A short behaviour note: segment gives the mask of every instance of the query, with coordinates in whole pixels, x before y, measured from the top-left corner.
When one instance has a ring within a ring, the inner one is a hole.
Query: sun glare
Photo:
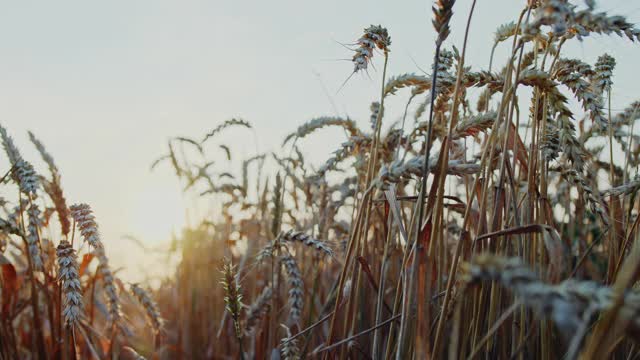
[[[156,359],[291,359],[640,359],[640,110],[637,63],[640,57],[640,0],[477,0],[381,1],[145,1],[5,2],[0,13],[0,359]]]
[[[167,187],[159,181],[156,183],[151,183],[135,194],[131,200],[131,213],[129,217],[130,221],[128,225],[130,234],[149,245],[154,245],[168,242],[174,232],[178,232],[186,225],[185,212],[185,204],[183,196],[177,191],[173,193],[167,193],[164,191]]]

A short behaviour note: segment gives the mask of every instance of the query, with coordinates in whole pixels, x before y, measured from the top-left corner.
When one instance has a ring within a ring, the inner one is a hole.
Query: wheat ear
[[[68,241],[62,240],[57,248],[57,255],[59,268],[58,271],[58,280],[60,281],[64,299],[63,304],[63,314],[67,325],[75,325],[80,318],[84,315],[82,296],[82,289],[79,277],[79,273],[77,260],[77,256],[74,249]]]
[[[148,318],[150,321],[156,333],[160,331],[162,328],[163,321],[161,317],[160,312],[156,303],[149,294],[146,290],[141,287],[136,283],[132,283],[130,287],[131,292],[138,301],[144,308]]]

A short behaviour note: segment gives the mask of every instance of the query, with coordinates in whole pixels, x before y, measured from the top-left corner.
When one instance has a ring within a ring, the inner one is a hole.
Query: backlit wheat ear
[[[95,220],[95,217],[91,208],[88,204],[73,204],[70,208],[71,215],[80,231],[83,238],[87,243],[95,248],[103,247],[98,230],[98,226]]]
[[[332,153],[334,154],[317,170],[316,178],[321,178],[325,176],[327,172],[331,171],[336,170],[338,165],[353,154],[358,146],[354,138],[342,143],[340,148]]]
[[[376,48],[382,50],[386,53],[388,52],[391,41],[386,28],[379,25],[372,25],[364,30],[364,34],[357,40],[358,48],[354,49],[355,53],[352,59],[354,66],[354,73],[368,68],[368,65],[372,58]]]
[[[371,115],[370,116],[370,121],[371,129],[374,130],[376,129],[376,125],[380,110],[380,103],[376,101],[377,102],[373,102],[370,106]]]
[[[331,200],[329,206],[337,212],[345,203],[348,199],[354,197],[356,192],[355,187],[357,185],[358,177],[350,177],[352,178],[347,178],[338,186],[331,188],[329,193],[339,192],[339,197],[335,201]],[[335,219],[332,219],[330,223],[329,227],[333,227],[333,224],[335,224]]]
[[[634,193],[640,190],[640,179],[637,175],[635,179],[625,184],[605,190],[601,192],[601,196],[612,196],[629,195]]]
[[[574,24],[572,27],[570,34],[579,37],[587,36],[591,33],[625,36],[632,41],[640,41],[640,30],[636,29],[633,24],[629,23],[625,17],[617,15],[610,16],[605,12],[595,13],[589,8],[575,12],[573,18]]]
[[[223,277],[221,282],[225,293],[224,301],[226,306],[226,309],[233,321],[235,331],[235,335],[239,342],[241,342],[242,334],[240,324],[240,320],[242,305],[242,294],[237,283],[235,267],[231,262],[225,260],[222,271]]]
[[[49,169],[52,174],[59,175],[59,170],[55,163],[54,159],[44,146],[35,136],[30,130],[28,133],[30,140],[34,145],[49,168]]]
[[[436,88],[434,93],[439,94],[446,92],[446,90],[451,89],[455,82],[455,78],[450,72],[454,62],[454,53],[446,49],[442,49],[439,54],[438,61],[433,64],[436,76]]]
[[[40,182],[38,176],[33,167],[30,163],[24,160],[20,159],[15,163],[15,166],[13,174],[14,175],[14,179],[18,184],[20,191],[28,197],[31,198],[35,197]]]
[[[557,127],[553,122],[548,120],[547,125],[546,131],[544,134],[542,142],[540,146],[543,155],[546,161],[551,161],[556,159],[561,151],[560,137],[560,133]]]
[[[609,218],[600,200],[596,195],[583,176],[574,169],[571,169],[563,173],[563,175],[567,176],[568,180],[576,185],[582,194],[586,197],[586,201],[589,205],[591,210],[594,214],[598,214],[605,226],[610,226]]]
[[[43,145],[35,136],[32,132],[29,132],[29,136],[32,143],[33,143],[43,159],[48,166],[52,177],[51,181],[43,181],[43,186],[45,191],[50,197],[53,202],[56,209],[61,227],[61,233],[66,236],[70,230],[70,220],[69,222],[70,213],[61,187],[59,170],[53,158]]]
[[[518,28],[516,23],[514,21],[501,25],[497,28],[494,34],[494,43],[496,44],[505,41],[516,34],[521,32]]]
[[[247,314],[245,326],[245,332],[250,333],[255,327],[265,314],[267,314],[269,310],[271,305],[272,291],[271,287],[267,286],[263,288],[261,293],[253,303],[250,307]]]
[[[51,199],[55,207],[57,213],[61,228],[60,229],[62,234],[67,236],[70,231],[71,224],[69,219],[71,215],[63,192],[59,182],[43,182],[43,186],[45,191]]]
[[[544,25],[551,27],[554,35],[557,36],[562,36],[567,32],[569,24],[574,16],[572,6],[565,0],[544,0],[536,10],[534,19],[528,24],[525,27],[524,33],[528,36],[533,36],[540,33],[540,27]]]
[[[421,94],[429,90],[431,86],[431,78],[422,75],[410,74],[404,74],[390,78],[385,86],[384,93],[385,96],[391,95],[396,93],[398,89],[409,87],[413,87],[412,95],[416,95]]]
[[[12,170],[15,170],[11,174],[12,179],[19,185],[20,189],[24,192],[29,190],[25,188],[26,184],[24,184],[24,178],[20,179],[21,175],[17,172],[22,168],[22,171],[32,172],[34,170],[29,163],[21,163],[23,159],[12,138],[4,127],[0,124],[0,136],[2,140],[2,144],[6,154],[9,160]],[[28,175],[28,173],[25,175],[24,173],[22,176]],[[37,186],[34,186],[34,191]]]
[[[611,79],[613,75],[613,71],[615,67],[616,63],[615,59],[606,53],[598,58],[594,67],[595,73],[593,76],[594,78],[594,85],[597,90],[601,93],[605,91],[610,91],[611,87],[613,83]]]
[[[22,160],[22,157],[14,142],[12,137],[8,133],[6,129],[0,124],[0,136],[2,140],[3,147],[6,153],[11,165],[15,165],[19,160]]]
[[[439,47],[445,41],[448,36],[450,32],[450,28],[449,24],[453,14],[452,10],[455,0],[437,0],[433,8],[434,18],[432,21],[434,28],[438,34],[436,41],[436,46]]]
[[[456,127],[453,135],[453,139],[457,139],[462,138],[469,136],[477,136],[480,132],[484,132],[491,128],[498,114],[494,111],[488,111],[490,112],[481,113],[470,117],[459,123]]]
[[[58,278],[61,282],[61,286],[63,294],[63,315],[65,319],[65,323],[69,325],[75,325],[80,318],[84,315],[81,284],[79,278],[77,258],[75,251],[67,240],[62,240],[57,248],[57,255],[59,268],[58,271]]]
[[[148,318],[156,332],[159,332],[162,328],[163,321],[161,317],[160,312],[156,303],[151,297],[146,290],[145,290],[137,284],[131,284],[130,287],[131,292],[138,301],[144,308]]]
[[[270,259],[272,257],[275,250],[275,246],[274,242],[271,242],[265,246],[260,250],[256,256],[256,263],[259,264],[266,260],[266,259]]]
[[[556,77],[559,81],[570,89],[581,103],[584,110],[588,112],[591,119],[595,123],[602,129],[606,129],[607,125],[607,120],[604,116],[602,109],[601,96],[600,98],[601,91],[584,79],[592,78],[596,75],[589,65],[578,60],[570,59],[562,59],[558,64],[558,70],[556,73]],[[557,94],[552,96],[558,97],[561,95]]]
[[[250,129],[252,128],[251,124],[244,120],[240,119],[231,119],[224,122],[213,129],[204,137],[201,143],[205,143],[209,139],[213,137],[217,134],[221,132],[221,131],[230,127],[238,126],[243,127]]]
[[[118,322],[120,318],[120,305],[119,298],[117,293],[113,275],[110,268],[108,259],[105,252],[104,246],[100,238],[97,224],[91,208],[86,204],[75,204],[70,207],[70,212],[72,217],[76,222],[79,229],[84,240],[94,248],[94,252],[98,259],[99,263],[98,270],[102,276],[104,290],[106,294],[108,306],[108,312],[110,317],[110,321],[114,322]]]
[[[285,241],[294,242],[298,241],[303,243],[305,245],[313,248],[327,255],[332,256],[334,251],[330,248],[327,244],[304,233],[298,231],[290,230],[282,234],[282,239]]]
[[[102,274],[103,287],[107,300],[109,317],[111,322],[117,323],[120,319],[120,303],[118,294],[116,290],[115,279],[112,273],[105,251],[104,246],[94,248],[94,253],[98,259],[99,263],[98,271]]]
[[[499,281],[504,287],[515,288],[533,282],[538,281],[538,276],[523,263],[521,259],[516,257],[506,258],[486,253],[477,255],[473,258],[471,263],[464,265],[463,281],[472,284],[481,281]]]
[[[300,351],[298,347],[297,339],[291,339],[292,335],[290,329],[284,325],[280,325],[285,329],[287,336],[281,340],[280,347],[280,355],[283,360],[298,360],[301,358]]]
[[[43,271],[43,262],[40,249],[40,236],[39,232],[42,224],[41,219],[41,212],[36,204],[32,201],[28,209],[27,208],[28,220],[27,238],[29,256],[31,257],[32,265],[34,271]]]
[[[22,234],[22,228],[21,224],[22,214],[29,206],[29,200],[25,199],[21,199],[20,203],[16,205],[8,215],[7,220],[12,226],[18,229],[18,234]]]
[[[557,85],[550,77],[550,76],[547,72],[535,69],[526,69],[521,71],[519,81],[522,84],[529,86],[535,86],[547,91],[552,91]]]
[[[398,183],[402,181],[411,179],[413,176],[418,177],[422,175],[424,160],[424,156],[417,156],[404,162],[398,160],[381,168],[377,178],[374,183],[380,188],[385,188],[392,183]],[[480,165],[475,163],[469,163],[458,160],[450,160],[448,163],[447,174],[462,176],[468,174],[474,174],[480,172]],[[428,171],[435,171],[435,164],[437,159],[437,155],[430,159],[428,167]]]
[[[287,282],[289,287],[288,294],[288,302],[290,309],[289,317],[290,321],[294,323],[299,320],[302,312],[304,303],[303,299],[304,293],[303,289],[304,285],[298,265],[295,259],[288,253],[287,253],[281,257],[281,262],[285,269],[287,277]]]
[[[354,121],[348,118],[332,117],[318,117],[320,118],[315,118],[297,128],[297,131],[288,135],[283,142],[283,144],[287,144],[291,140],[295,138],[303,138],[317,130],[329,126],[336,126],[341,127],[346,130],[349,135],[352,136],[361,135],[360,131],[357,127]]]
[[[18,227],[17,222],[10,218],[6,220],[0,218],[0,231],[5,232],[8,234],[23,236],[22,230]]]
[[[465,72],[463,79],[465,87],[481,87],[485,86],[493,93],[501,90],[504,84],[504,79],[502,74],[498,74],[493,72],[485,71],[481,71],[477,72]]]
[[[563,152],[576,171],[581,172],[583,168],[585,156],[581,142],[576,138],[575,131],[575,127],[572,120],[573,115],[566,105],[567,98],[556,92],[551,92],[548,97],[550,113],[557,117],[556,120],[556,126],[558,130],[559,139]]]
[[[611,309],[614,305],[614,293],[611,288],[589,281],[577,281],[573,279],[568,279],[557,285],[551,285],[543,282],[518,258],[505,258],[490,254],[480,254],[473,258],[471,263],[463,265],[464,274],[462,279],[470,284],[486,281],[495,281],[505,288],[510,290],[517,296],[519,301],[535,309],[539,315],[550,315],[558,327],[566,336],[572,336],[581,323],[585,321],[584,316]],[[634,290],[630,290],[625,293],[622,305],[619,311],[620,318],[628,323],[627,333],[632,336],[640,329],[640,294]]]

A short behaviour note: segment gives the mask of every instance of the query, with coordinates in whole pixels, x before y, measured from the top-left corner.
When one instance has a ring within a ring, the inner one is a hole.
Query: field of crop
[[[636,359],[640,354],[640,203],[640,138],[634,124],[640,117],[640,101],[613,110],[614,77],[638,77],[616,72],[616,54],[601,54],[594,64],[563,56],[563,45],[593,36],[622,38],[638,47],[640,32],[622,16],[601,11],[592,0],[575,5],[564,0],[530,0],[510,23],[498,26],[491,48],[504,50],[508,58],[491,58],[487,69],[467,67],[467,35],[461,45],[448,43],[452,11],[467,17],[465,35],[473,31],[474,0],[461,6],[453,0],[437,0],[433,6],[432,21],[437,37],[433,47],[434,58],[429,73],[387,74],[387,63],[393,55],[392,29],[371,24],[348,47],[353,68],[345,71],[346,87],[354,74],[368,73],[379,88],[379,97],[371,100],[368,126],[343,116],[316,117],[298,126],[282,142],[283,155],[265,152],[240,160],[224,142],[227,130],[250,131],[252,123],[236,118],[221,122],[197,138],[171,137],[166,150],[151,166],[153,171],[174,171],[186,191],[210,200],[215,214],[183,230],[165,253],[178,263],[158,284],[126,282],[106,257],[110,244],[102,239],[91,206],[65,198],[63,177],[53,157],[34,132],[27,135],[47,166],[41,171],[24,158],[9,129],[0,124],[0,136],[5,154],[0,163],[2,194],[0,205],[0,359],[606,359]],[[311,164],[304,159],[304,139],[327,127],[343,129],[345,140],[323,164]],[[407,104],[401,114],[387,112],[384,102],[394,96]],[[233,172],[217,166],[212,148],[233,164]]]

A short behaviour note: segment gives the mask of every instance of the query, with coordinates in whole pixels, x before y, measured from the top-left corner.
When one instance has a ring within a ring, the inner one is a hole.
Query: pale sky
[[[389,75],[429,69],[432,57],[434,33],[431,24],[430,1],[343,1],[212,1],[129,0],[125,1],[3,1],[0,10],[0,122],[9,130],[26,158],[45,170],[28,140],[26,130],[34,131],[57,161],[69,203],[86,202],[93,206],[111,259],[116,266],[128,265],[129,272],[137,270],[140,251],[121,236],[129,233],[152,245],[166,241],[185,224],[184,210],[191,202],[184,198],[172,171],[167,166],[150,173],[149,164],[166,150],[166,140],[172,136],[190,136],[198,138],[227,118],[240,117],[254,124],[256,136],[240,131],[227,132],[219,141],[232,146],[238,161],[259,151],[278,150],[284,136],[309,119],[323,115],[348,115],[367,127],[370,102],[378,99],[382,64],[378,55],[369,74],[354,76],[340,92],[336,91],[352,70],[351,53],[339,43],[352,43],[370,23],[387,27],[392,38]],[[565,55],[581,58],[590,63],[606,51],[618,60],[614,82],[614,108],[622,108],[639,97],[637,67],[640,56],[640,46],[620,37],[596,37],[566,47]],[[470,37],[467,65],[487,68],[495,27],[515,19],[525,1],[505,0],[478,0]],[[317,165],[343,141],[339,132],[324,131],[312,141],[301,141],[302,148]],[[446,45],[462,47],[462,34],[471,0],[456,1],[451,35]],[[600,9],[627,16],[631,22],[640,23],[640,2],[627,0],[600,1]],[[386,122],[399,118],[399,105],[407,99],[402,93],[390,100]]]

